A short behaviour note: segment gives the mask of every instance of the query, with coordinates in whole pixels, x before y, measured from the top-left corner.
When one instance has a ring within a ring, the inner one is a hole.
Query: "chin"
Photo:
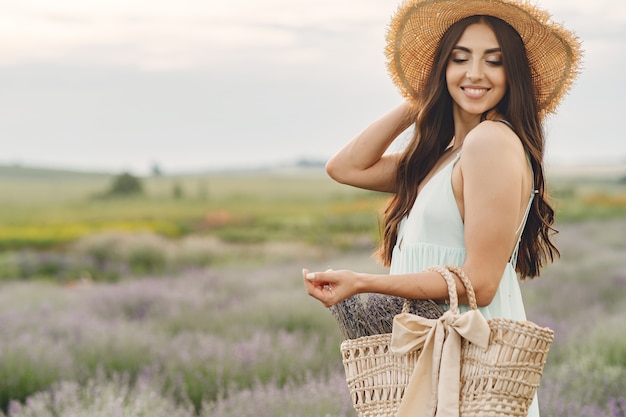
[[[490,107],[488,106],[475,106],[459,107],[459,114],[462,114],[470,116],[481,116],[487,112],[492,111],[495,107],[495,105]]]

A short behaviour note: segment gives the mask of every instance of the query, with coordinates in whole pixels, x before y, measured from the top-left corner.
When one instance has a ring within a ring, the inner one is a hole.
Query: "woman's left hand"
[[[346,270],[332,271],[334,270],[328,270],[324,272],[311,272],[303,268],[303,277],[306,289],[308,294],[322,303],[326,307],[331,307],[339,302],[356,294],[357,292],[356,288],[357,274],[352,271]]]

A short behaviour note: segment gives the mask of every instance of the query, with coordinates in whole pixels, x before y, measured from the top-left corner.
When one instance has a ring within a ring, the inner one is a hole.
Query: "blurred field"
[[[52,176],[45,171],[33,173],[25,169],[13,168],[0,171],[0,248],[33,247],[53,247],[100,231],[147,231],[171,237],[178,237],[193,234],[212,235],[229,242],[257,243],[264,241],[304,240],[314,243],[328,243],[326,239],[339,238],[343,228],[350,233],[361,230],[372,231],[372,220],[383,196],[349,189],[332,182],[318,170],[311,171],[277,172],[267,171],[180,177],[154,177],[142,179],[146,192],[144,197],[117,199],[99,199],[93,197],[105,190],[111,180],[111,176],[74,174]]]
[[[0,248],[37,247],[54,247],[94,233],[105,231],[147,231],[170,237],[202,234],[216,236],[225,241],[250,242],[297,240],[318,244],[341,245],[342,238],[349,238],[357,232],[376,236],[376,217],[386,198],[383,194],[366,192],[337,184],[326,177],[321,168],[272,170],[173,177],[154,177],[142,178],[146,192],[142,198],[104,199],[94,197],[106,190],[112,175],[40,170],[13,167],[0,168]],[[626,172],[621,176],[598,176],[582,177],[571,174],[564,175],[557,172],[549,183],[555,199],[560,221],[582,220],[586,218],[605,218],[626,215]]]
[[[376,219],[386,197],[334,184],[318,170],[266,171],[198,176],[144,178],[145,197],[105,200],[92,198],[107,187],[112,176],[12,168],[0,169],[0,329],[0,410],[9,417],[102,416],[340,417],[354,416],[343,378],[338,345],[342,338],[329,312],[304,294],[300,269],[348,268],[362,271],[383,272],[370,257],[377,235]],[[522,284],[529,318],[554,329],[556,336],[539,395],[544,417],[626,417],[626,333],[622,332],[626,313],[626,186],[620,177],[576,177],[569,175],[555,177],[550,186],[558,207],[558,242],[563,258],[545,270],[542,277]]]

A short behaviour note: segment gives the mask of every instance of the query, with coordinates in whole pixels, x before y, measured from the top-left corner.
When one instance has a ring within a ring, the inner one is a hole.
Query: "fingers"
[[[303,277],[305,280],[305,282],[309,281],[310,282],[315,281],[316,277],[316,274],[313,272],[308,271],[310,270],[304,269],[302,270],[303,276]]]
[[[324,273],[321,272],[311,272],[306,269],[303,269],[303,276],[306,280],[314,282],[317,281],[323,281],[324,277]],[[333,269],[328,269],[324,272],[326,273],[331,272],[333,272]]]
[[[305,283],[307,289],[314,288],[320,288],[326,290],[332,289],[332,283],[328,282],[324,277],[324,273],[319,272],[315,273],[309,271],[303,268],[303,275]]]
[[[309,295],[323,303],[327,307],[333,304],[331,300],[335,297],[334,284],[330,282],[324,276],[325,273],[318,272],[314,273],[310,272],[306,269],[303,269],[303,276],[306,288]],[[333,270],[328,270],[325,272],[330,272]]]

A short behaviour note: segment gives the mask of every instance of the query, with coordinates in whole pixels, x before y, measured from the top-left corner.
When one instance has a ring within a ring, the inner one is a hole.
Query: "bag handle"
[[[471,281],[464,270],[460,267],[455,265],[447,265],[446,268],[457,275],[462,282],[466,290],[466,295],[468,299],[469,303],[470,309],[476,310],[478,309],[477,304],[475,293]]]
[[[454,272],[460,279],[466,290],[466,295],[469,302],[470,309],[477,310],[477,304],[474,290],[471,281],[463,269],[457,266],[451,265],[444,266],[436,265],[427,268],[427,270],[439,273],[447,283],[450,303],[450,310],[455,314],[460,314],[458,306],[458,297],[456,289],[456,281],[450,272]]]

